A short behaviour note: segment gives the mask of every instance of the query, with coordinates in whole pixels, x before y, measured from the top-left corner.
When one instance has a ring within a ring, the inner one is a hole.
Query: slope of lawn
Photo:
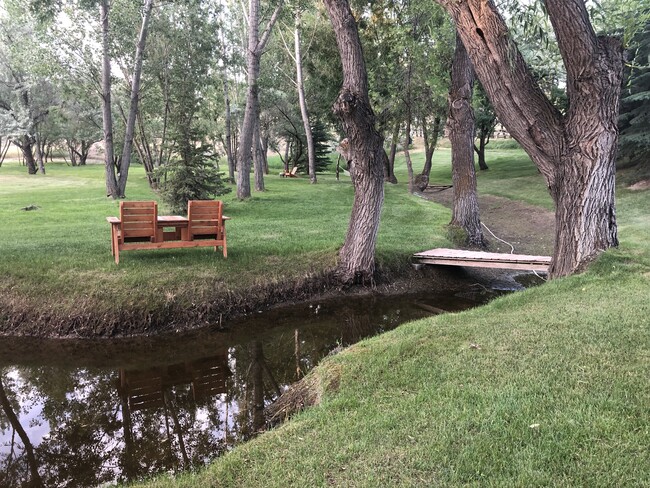
[[[143,485],[151,487],[259,486],[270,487],[342,486],[361,487],[394,486],[650,486],[650,388],[650,252],[649,227],[650,192],[619,190],[618,201],[621,247],[605,253],[586,273],[555,281],[499,299],[472,311],[438,316],[403,325],[396,330],[362,342],[322,362],[307,379],[320,396],[320,403],[219,459],[206,469],[174,478],[162,476]],[[508,185],[513,181],[514,197],[522,192],[525,180],[537,178],[534,168],[519,157],[507,157],[480,176],[479,188],[497,188],[508,197]],[[530,189],[528,199],[542,202],[542,191]]]

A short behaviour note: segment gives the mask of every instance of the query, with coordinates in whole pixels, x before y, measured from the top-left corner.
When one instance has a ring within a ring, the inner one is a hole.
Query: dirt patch
[[[554,212],[542,208],[530,205],[524,203],[490,195],[479,195],[480,218],[484,226],[484,234],[489,246],[490,251],[495,252],[510,253],[514,246],[514,253],[552,256],[555,228]],[[453,189],[439,190],[429,188],[420,194],[425,198],[452,208]]]
[[[642,191],[650,189],[650,180],[642,180],[637,182],[632,185],[628,186],[628,189],[634,191]]]

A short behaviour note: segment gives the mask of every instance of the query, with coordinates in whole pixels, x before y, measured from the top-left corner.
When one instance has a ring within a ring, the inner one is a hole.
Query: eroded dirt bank
[[[22,297],[5,294],[0,297],[0,336],[28,336],[50,338],[108,338],[155,334],[174,331],[182,331],[209,326],[217,326],[229,320],[272,307],[332,296],[369,294],[382,295],[393,295],[424,290],[444,290],[457,291],[471,286],[475,279],[464,274],[462,270],[426,268],[414,271],[407,263],[401,270],[381,273],[375,286],[341,288],[331,271],[289,282],[264,284],[248,290],[232,291],[217,289],[202,290],[201,297],[176,296],[173,300],[166,300],[163,306],[153,307],[144,302],[122,307],[91,297],[75,297],[64,303],[55,302],[56,297],[35,303]]]

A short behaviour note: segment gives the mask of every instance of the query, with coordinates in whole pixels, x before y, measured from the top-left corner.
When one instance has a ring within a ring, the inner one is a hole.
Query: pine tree
[[[648,22],[643,29],[639,31],[632,41],[634,51],[631,70],[628,84],[622,92],[620,117],[619,121],[620,137],[619,158],[618,167],[636,167],[641,178],[650,174],[650,127],[650,22]]]
[[[175,142],[174,153],[178,156],[159,168],[156,175],[160,182],[160,192],[164,202],[168,204],[173,212],[186,213],[188,200],[207,200],[230,192],[231,188],[226,186],[222,178],[223,173],[219,172],[217,164],[218,158],[211,145],[201,140],[196,132],[191,130],[188,139]]]

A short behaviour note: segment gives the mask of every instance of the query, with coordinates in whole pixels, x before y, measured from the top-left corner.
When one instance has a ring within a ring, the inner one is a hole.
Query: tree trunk
[[[264,178],[264,164],[263,157],[261,153],[261,148],[259,124],[259,119],[254,128],[252,144],[253,144],[254,173],[255,181],[255,190],[261,192],[265,191]]]
[[[620,88],[623,69],[621,43],[616,39],[596,36],[589,19],[584,0],[545,0],[546,6],[567,72],[568,111],[565,116],[556,110],[537,84],[492,1],[480,0],[438,0],[452,16],[480,79],[501,122],[526,151],[545,178],[556,207],[556,229],[554,255],[550,269],[550,277],[559,277],[579,271],[604,250],[618,244],[615,211],[615,158],[617,142],[617,122]]]
[[[232,121],[230,105],[230,98],[228,86],[227,75],[225,68],[224,69],[223,77],[225,110],[225,141],[224,145],[227,156],[229,180],[231,183],[235,183],[235,162],[233,156],[231,125]]]
[[[105,172],[106,182],[106,194],[114,199],[119,198],[118,186],[114,168],[113,122],[112,122],[110,64],[109,41],[109,0],[101,0],[100,5],[100,17],[102,28],[102,110],[103,120]]]
[[[422,127],[425,149],[425,163],[421,175],[426,176],[426,180],[429,181],[430,173],[432,166],[432,160],[438,140],[440,131],[441,118],[439,116],[435,116],[431,135],[428,131],[426,117],[424,118]]]
[[[277,6],[261,38],[259,34],[259,14],[260,4],[259,0],[249,0],[249,15],[248,22],[249,28],[247,65],[248,71],[246,105],[240,135],[238,154],[237,197],[241,199],[246,199],[251,197],[250,182],[250,176],[254,131],[259,119],[259,97],[258,80],[260,72],[260,61],[262,53],[281,9],[282,3]]]
[[[36,154],[36,160],[38,167],[38,171],[42,174],[46,174],[44,158],[40,137],[37,130],[34,137],[34,146]]]
[[[489,168],[486,163],[485,154],[485,149],[487,144],[486,137],[484,133],[480,133],[478,138],[479,142],[478,148],[475,144],[474,149],[478,157],[478,163],[480,170],[488,170]]]
[[[25,161],[28,170],[28,174],[32,175],[37,174],[37,167],[36,162],[34,158],[33,151],[33,142],[30,135],[24,135],[20,137],[21,143],[14,139],[14,144],[20,149]]]
[[[372,281],[375,269],[375,247],[384,193],[383,188],[384,164],[387,156],[383,148],[383,139],[375,127],[375,116],[369,102],[367,74],[356,22],[351,12],[347,0],[324,0],[334,29],[343,69],[343,85],[333,108],[340,119],[349,142],[351,156],[350,165],[350,173],[355,192],[353,207],[346,239],[339,255],[338,274],[343,283],[366,282]]]
[[[462,229],[466,235],[466,243],[471,246],[485,247],[485,243],[479,216],[473,144],[474,136],[474,118],[471,104],[474,79],[472,65],[461,40],[457,35],[455,52],[452,65],[448,123],[452,154],[453,201],[451,226]]]
[[[295,16],[294,43],[296,71],[296,81],[298,92],[300,107],[308,150],[308,167],[310,182],[313,184],[317,182],[316,171],[316,158],[313,138],[305,95],[303,76],[300,31],[300,13],[298,9]]]
[[[390,155],[387,157],[385,169],[385,174],[384,178],[386,182],[397,185],[398,181],[394,173],[394,165],[397,149],[397,145],[399,137],[400,121],[396,121],[393,131],[391,139],[390,151]]]
[[[124,143],[121,160],[120,169],[120,174],[118,184],[118,192],[121,199],[125,196],[125,191],[131,159],[132,150],[136,118],[138,111],[138,105],[140,94],[140,82],[142,70],[143,58],[149,22],[153,5],[153,0],[145,0],[143,11],[143,18],[139,35],[136,47],[134,68],[131,89],[129,114],[126,123]]]

